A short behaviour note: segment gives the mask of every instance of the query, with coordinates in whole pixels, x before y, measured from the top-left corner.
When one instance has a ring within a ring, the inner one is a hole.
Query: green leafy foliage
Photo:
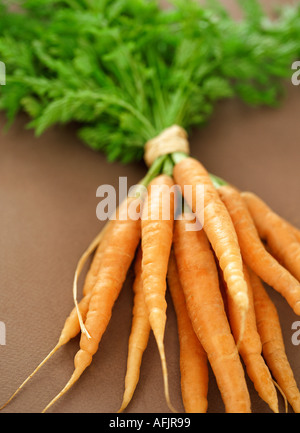
[[[289,76],[291,63],[300,56],[300,4],[282,9],[276,20],[268,19],[256,0],[240,0],[245,17],[235,22],[217,0],[210,0],[204,5],[192,0],[175,0],[163,11],[155,0],[25,0],[18,2],[20,12],[13,11],[3,2],[0,6],[0,60],[4,61],[7,69],[6,86],[0,86],[0,109],[6,112],[8,123],[12,123],[18,112],[25,111],[30,117],[29,126],[39,135],[52,125],[77,122],[79,137],[91,148],[105,152],[109,160],[119,160],[125,163],[143,158],[144,143],[171,124],[178,124],[187,129],[204,124],[212,113],[216,102],[224,98],[239,97],[248,104],[277,105],[281,94],[282,78]]]

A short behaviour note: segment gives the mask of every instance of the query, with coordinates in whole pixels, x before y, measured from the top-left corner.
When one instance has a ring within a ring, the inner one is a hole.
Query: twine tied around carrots
[[[158,135],[152,139],[147,141],[145,145],[144,156],[144,161],[149,168],[157,158],[164,155],[169,154],[176,152],[181,152],[189,155],[190,151],[187,133],[183,128],[177,125],[173,125],[170,127],[165,129]]]

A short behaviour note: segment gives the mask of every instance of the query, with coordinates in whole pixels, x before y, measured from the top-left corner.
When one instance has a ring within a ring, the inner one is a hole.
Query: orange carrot
[[[139,380],[142,357],[148,343],[151,328],[149,322],[148,311],[145,304],[141,274],[142,270],[141,263],[142,258],[141,249],[139,249],[135,263],[135,279],[133,287],[134,293],[134,302],[132,316],[132,324],[128,347],[127,368],[125,379],[125,387],[122,404],[118,412],[122,412],[127,407],[131,400]]]
[[[83,294],[84,296],[90,292],[91,292],[96,282],[98,273],[100,266],[103,253],[109,240],[109,231],[116,221],[110,220],[104,228],[105,232],[103,237],[95,252],[91,263],[87,273],[85,279],[83,287]]]
[[[278,413],[278,401],[276,389],[274,385],[272,377],[268,368],[262,356],[262,345],[256,325],[256,320],[251,283],[247,267],[244,265],[244,275],[248,285],[249,307],[246,320],[244,337],[239,346],[239,351],[246,367],[248,375],[252,381],[256,390],[260,396],[269,406],[273,412]],[[228,305],[229,319],[232,331],[236,341],[239,341],[240,325],[240,313],[232,301],[229,296]]]
[[[300,413],[300,393],[295,380],[294,375],[286,354],[284,342],[282,334],[280,322],[276,307],[267,293],[260,279],[252,270],[249,271],[251,284],[253,290],[254,304],[258,331],[262,342],[263,355],[275,379],[283,391],[287,399],[296,413]]]
[[[90,266],[85,279],[83,289],[83,295],[85,295],[91,291],[96,283],[100,266],[103,253],[109,241],[109,235],[108,233],[114,225],[124,218],[129,217],[129,208],[135,197],[131,196],[126,198],[115,211],[108,221],[105,225],[100,234],[100,239],[94,239],[99,241],[95,246],[94,241],[83,255],[81,259],[85,260],[87,255],[91,254],[91,250],[97,248],[94,255]],[[140,193],[138,189],[141,183],[136,184],[136,194]],[[81,268],[79,260],[79,262],[76,270]],[[140,203],[142,203],[142,196],[140,199]]]
[[[187,202],[200,221],[202,222],[201,208],[200,205],[203,199],[203,227],[218,260],[223,273],[230,294],[238,306],[242,313],[242,321],[245,322],[245,318],[248,307],[247,285],[244,278],[243,271],[243,264],[237,237],[230,217],[226,208],[220,199],[207,171],[200,162],[193,158],[189,157],[182,160],[174,167],[173,174],[175,181],[180,187],[183,194]],[[192,193],[191,198],[185,193],[185,186],[192,186]],[[204,187],[204,192],[200,187]]]
[[[167,280],[177,318],[178,330],[180,349],[180,361],[181,383],[182,397],[185,410],[188,413],[206,413],[208,404],[207,398],[208,386],[208,376],[207,355],[194,331],[191,321],[188,314],[184,294],[179,278],[176,261],[173,251],[171,251]]]
[[[227,413],[246,413],[251,412],[251,405],[243,368],[235,342],[228,321],[219,287],[218,273],[214,256],[204,230],[196,231],[186,231],[186,219],[175,220],[174,239],[173,243],[180,280],[184,293],[189,316],[191,320],[194,330],[206,352],[217,382]]]
[[[298,241],[299,243],[300,241],[300,230],[289,222],[285,220],[284,220],[287,225],[294,235]]]
[[[289,228],[292,233],[293,233],[296,238],[297,238],[298,242],[300,242],[300,229],[284,218],[282,216],[281,218]]]
[[[141,230],[142,258],[142,276],[145,301],[149,314],[149,320],[158,348],[161,360],[163,375],[165,395],[167,403],[172,411],[174,409],[170,402],[167,369],[164,345],[164,338],[166,319],[166,311],[167,305],[165,297],[166,287],[166,278],[167,274],[169,257],[172,243],[174,215],[174,194],[171,190],[174,184],[172,178],[166,175],[160,175],[149,184],[147,197],[146,196],[142,213]]]
[[[300,284],[292,274],[282,266],[278,262],[265,248],[260,238],[246,204],[239,192],[232,187],[227,185],[219,187],[218,191],[222,200],[225,204],[232,219],[238,238],[243,257],[247,265],[269,285],[279,292],[285,298],[296,314],[300,314]]]
[[[300,281],[300,243],[285,221],[277,214],[261,199],[256,194],[249,192],[245,192],[240,194],[245,201],[260,236],[265,241],[266,241],[271,253]]]
[[[97,280],[92,292],[89,304],[89,308],[84,325],[90,337],[82,331],[80,342],[80,349],[75,356],[74,362],[75,368],[73,374],[68,382],[61,392],[44,408],[43,413],[64,394],[68,391],[90,364],[93,356],[96,352],[103,334],[107,327],[111,317],[113,307],[122,287],[126,277],[128,269],[134,257],[137,246],[140,240],[140,220],[136,221],[129,218],[125,219],[119,219],[118,223],[110,233],[109,241],[103,254]],[[129,205],[132,200],[128,200]]]

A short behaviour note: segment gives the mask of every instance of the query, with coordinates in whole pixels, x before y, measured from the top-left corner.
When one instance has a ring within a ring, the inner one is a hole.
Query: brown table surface
[[[65,319],[73,307],[72,286],[75,267],[80,256],[92,239],[103,225],[96,217],[96,207],[99,201],[96,195],[96,188],[103,183],[118,186],[119,176],[128,176],[128,186],[136,183],[145,173],[144,163],[138,163],[125,166],[118,163],[108,163],[102,154],[93,152],[79,142],[73,125],[53,128],[37,140],[32,132],[25,129],[26,117],[20,116],[10,132],[4,133],[4,117],[0,115],[0,214],[1,228],[0,271],[1,290],[0,317],[6,328],[6,344],[0,346],[0,404],[4,402],[45,356],[56,343]],[[292,223],[300,227],[300,184],[299,180],[300,142],[299,114],[300,108],[299,88],[288,83],[286,96],[279,109],[260,108],[252,109],[237,101],[226,101],[219,103],[213,116],[204,129],[192,131],[191,138],[191,154],[200,159],[209,171],[223,177],[241,189],[255,191],[276,211]],[[124,386],[128,339],[131,323],[133,273],[130,269],[127,280],[114,308],[111,321],[91,365],[68,393],[48,411],[53,413],[100,412],[116,412],[121,402]],[[79,339],[75,338],[58,352],[37,374],[3,412],[9,413],[40,412],[65,384],[73,371],[73,358],[78,348]],[[156,346],[152,334],[142,362],[140,381],[127,413],[161,413],[169,411],[164,399],[161,369]],[[180,389],[179,349],[175,314],[167,292],[168,310],[165,343],[169,375],[171,400],[178,411],[183,411]],[[288,357],[297,381],[300,386],[300,346],[292,344],[292,324],[299,319],[281,296],[271,288],[267,288],[278,309]],[[208,413],[224,412],[224,406],[212,372],[210,370],[208,401]],[[262,413],[270,412],[269,408],[258,396],[252,384],[247,377],[253,412]],[[284,401],[278,393],[280,411],[284,411]]]

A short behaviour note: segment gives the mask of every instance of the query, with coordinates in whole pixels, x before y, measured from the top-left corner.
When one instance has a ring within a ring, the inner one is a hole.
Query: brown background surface
[[[56,343],[65,319],[73,307],[72,286],[74,271],[78,259],[89,243],[103,225],[96,217],[96,207],[99,200],[96,196],[96,188],[103,183],[118,186],[119,176],[128,176],[128,186],[136,183],[145,174],[145,166],[141,163],[124,166],[118,163],[109,164],[104,157],[83,146],[76,137],[74,126],[52,128],[37,140],[25,127],[26,117],[20,116],[12,129],[7,133],[2,132],[5,122],[4,117],[0,115],[0,225],[1,229],[0,268],[1,293],[0,320],[6,325],[6,345],[0,346],[0,404],[4,402],[45,356]],[[191,154],[202,161],[208,170],[228,180],[243,190],[252,190],[268,202],[275,210],[294,224],[300,226],[299,182],[300,142],[299,114],[300,110],[299,88],[287,83],[287,93],[279,109],[252,109],[237,101],[225,101],[217,106],[216,111],[206,127],[191,134]],[[128,339],[131,323],[132,293],[132,270],[113,311],[112,319],[91,365],[74,386],[49,412],[115,412],[119,407],[123,395]],[[79,339],[75,338],[58,352],[28,384],[13,402],[2,411],[7,413],[40,412],[65,384],[73,371],[73,358],[78,348]],[[164,397],[160,362],[152,334],[143,358],[140,381],[127,412],[138,413],[159,413],[168,412]],[[168,315],[165,342],[169,374],[171,399],[177,410],[183,411],[180,389],[179,350],[175,314],[167,293]],[[278,309],[288,356],[297,381],[300,386],[300,347],[292,344],[292,323],[299,319],[279,294],[267,288]],[[213,375],[210,370],[208,413],[224,412],[224,407]],[[248,380],[253,412],[270,412],[267,406],[258,396],[252,385]],[[284,411],[283,400],[279,394],[280,411]]]

